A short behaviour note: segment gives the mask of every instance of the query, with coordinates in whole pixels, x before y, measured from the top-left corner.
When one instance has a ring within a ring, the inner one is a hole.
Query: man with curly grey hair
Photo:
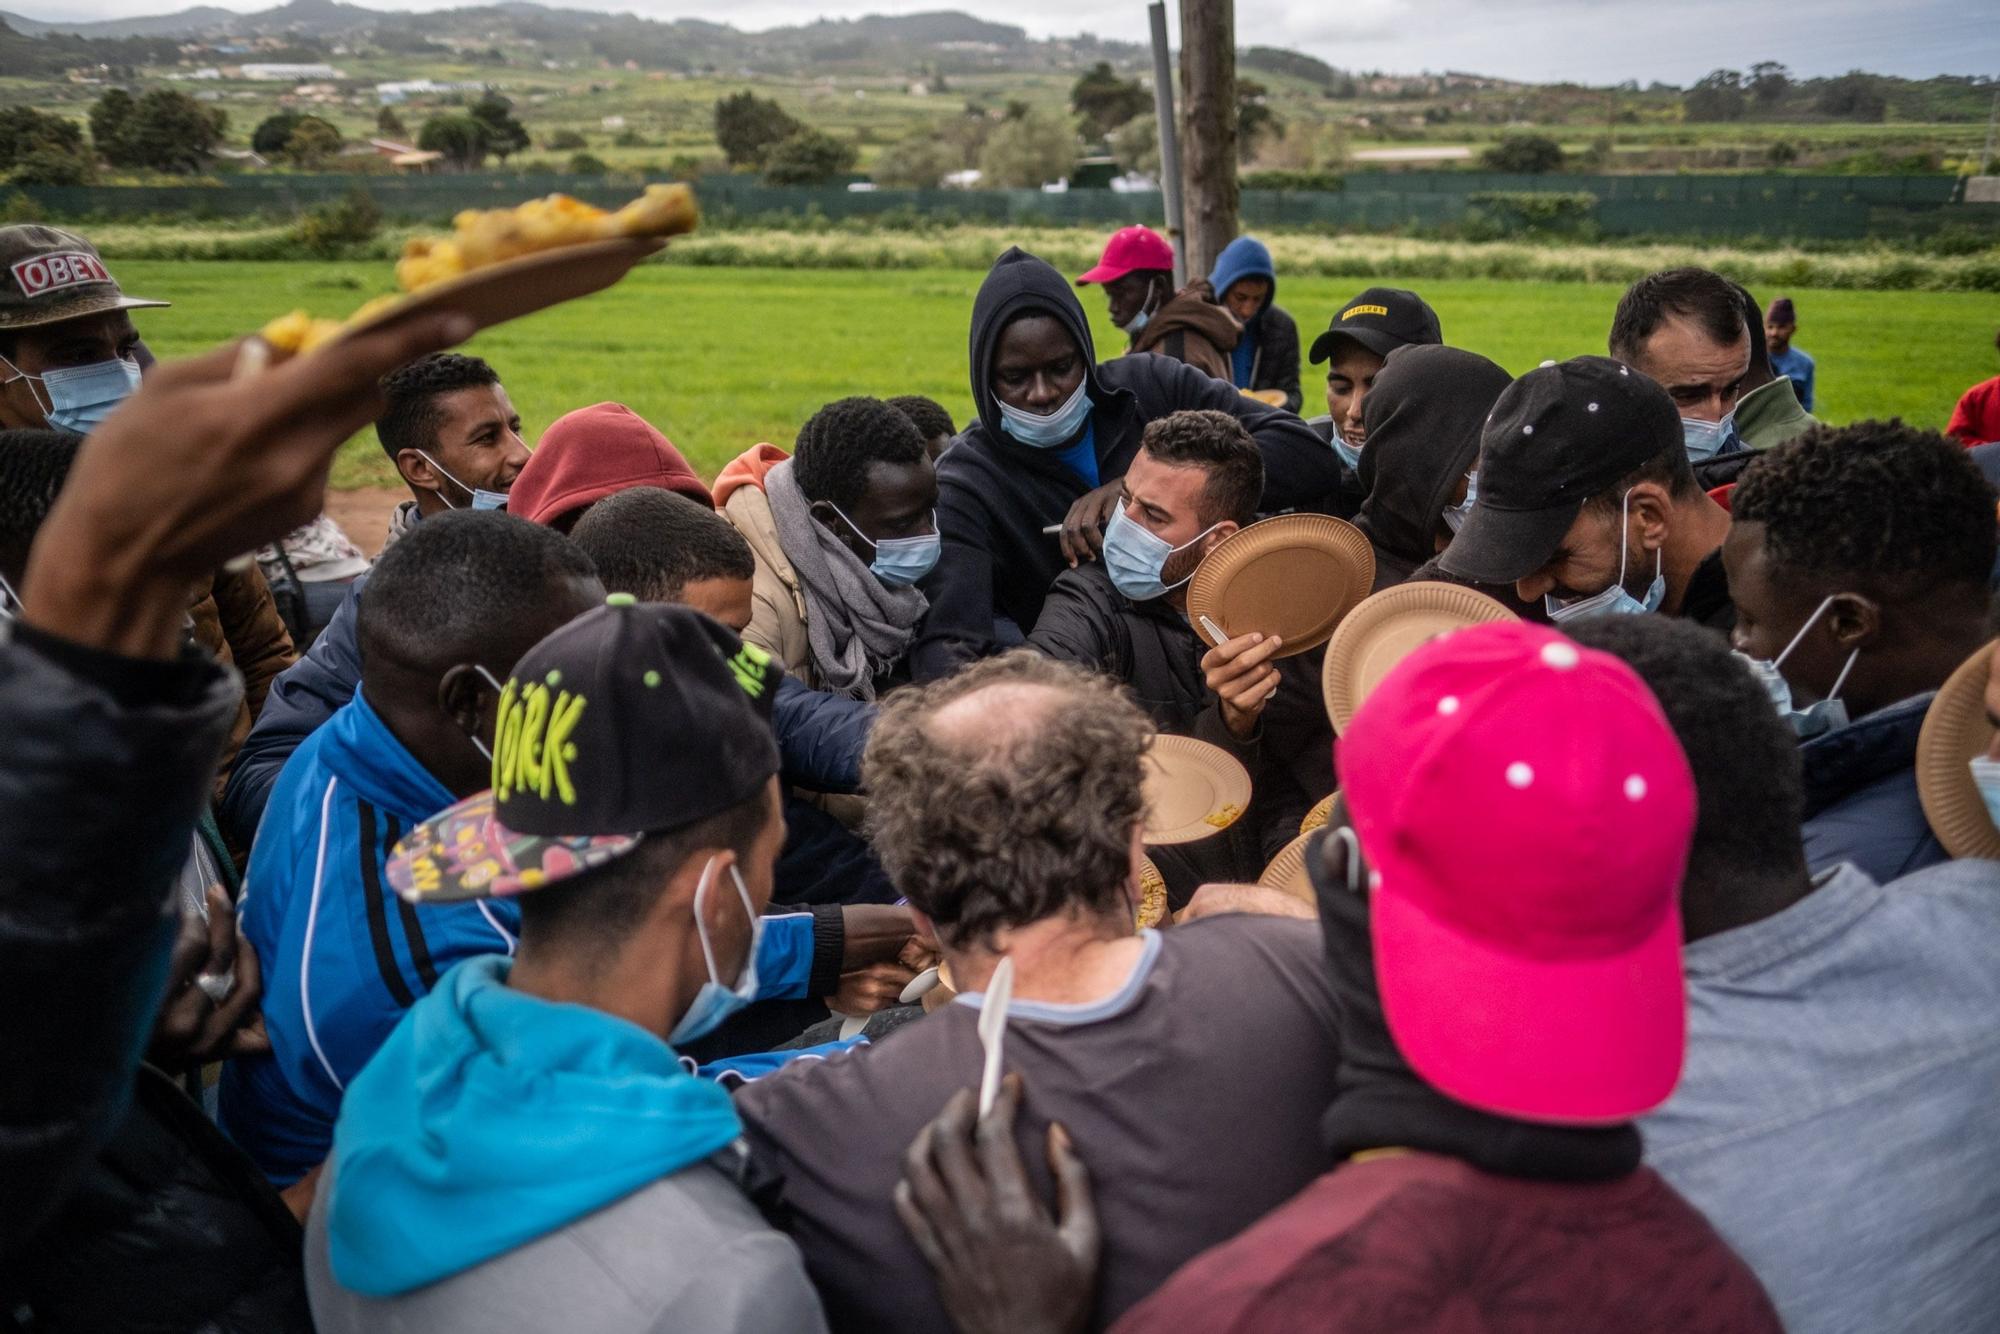
[[[1075,1147],[1090,1163],[1106,1242],[1095,1324],[1109,1323],[1204,1247],[1231,1236],[1295,1193],[1325,1167],[1317,1120],[1333,1096],[1337,1045],[1334,1001],[1313,922],[1244,916],[1208,917],[1161,933],[1135,928],[1136,874],[1142,847],[1141,765],[1152,727],[1115,682],[1025,651],[985,661],[943,681],[887,698],[864,759],[872,838],[896,886],[936,936],[959,996],[881,1043],[762,1079],[738,1096],[754,1154],[782,1183],[789,1224],[835,1327],[949,1331],[930,1271],[897,1217],[893,1195],[910,1142],[956,1091],[979,1082],[983,1049],[977,1030],[986,984],[1003,957],[1013,959],[1013,998],[1004,1037],[1005,1069],[1023,1074],[1033,1095],[1018,1121],[1039,1173],[1046,1144]]]

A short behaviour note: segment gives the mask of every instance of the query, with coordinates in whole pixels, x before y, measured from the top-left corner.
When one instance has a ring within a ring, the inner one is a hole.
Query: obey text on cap
[[[94,283],[110,283],[111,277],[97,256],[82,252],[59,252],[18,261],[11,266],[11,273],[24,296],[32,298],[57,290]]]

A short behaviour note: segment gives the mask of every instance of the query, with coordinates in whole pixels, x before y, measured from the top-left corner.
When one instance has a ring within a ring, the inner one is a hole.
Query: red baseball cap
[[[1077,286],[1110,282],[1136,270],[1173,270],[1174,252],[1166,240],[1147,226],[1135,225],[1120,229],[1110,237],[1098,264],[1075,279]]]
[[[663,434],[623,404],[605,402],[572,411],[551,424],[509,489],[508,513],[548,526],[618,491],[646,485],[671,490],[713,509],[712,494],[679,450]]]
[[[1338,749],[1339,784],[1371,873],[1371,924],[1378,980],[1389,1032],[1418,1076],[1467,1105],[1530,1121],[1569,1124],[1623,1123],[1666,1102],[1681,1074],[1686,1024],[1678,895],[1695,821],[1696,793],[1686,758],[1653,696],[1629,666],[1540,626],[1510,621],[1461,629],[1419,648],[1388,674],[1356,714]]]

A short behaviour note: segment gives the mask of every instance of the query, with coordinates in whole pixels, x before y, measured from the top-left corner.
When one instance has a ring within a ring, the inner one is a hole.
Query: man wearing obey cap
[[[1757,1279],[1701,1216],[1642,1160],[1635,1119],[1666,1101],[1681,1074],[1685,1021],[1678,891],[1697,811],[1688,765],[1658,705],[1631,668],[1540,627],[1509,621],[1460,630],[1421,647],[1386,676],[1342,735],[1337,766],[1354,827],[1325,836],[1307,855],[1341,1016],[1340,1089],[1320,1127],[1337,1166],[1238,1237],[1199,1256],[1114,1326],[1116,1334],[1309,1328],[1341,1331],[1495,1329],[1766,1334],[1781,1327]],[[945,1292],[1034,1290],[1037,1310],[1089,1303],[1088,1268],[1045,1221],[1009,1219],[1006,1275],[995,1273],[958,1183],[910,1193],[914,1211],[943,1242],[929,1249]],[[979,1154],[997,1200],[1005,1200],[1013,1163],[987,1148]],[[1072,1189],[1061,1206],[1066,1239],[1095,1220]]]
[[[0,428],[48,427],[85,435],[138,387],[141,368],[139,335],[128,314],[132,309],[163,307],[169,303],[125,295],[90,242],[72,232],[36,224],[0,226],[0,376]]]
[[[1523,602],[1541,601],[1555,621],[1589,614],[1655,612],[1682,616],[1725,631],[1734,619],[1720,553],[1730,517],[1696,484],[1671,398],[1643,374],[1602,357],[1580,357],[1528,372],[1502,392],[1481,434],[1476,498],[1438,564],[1449,577],[1475,583],[1513,585]]]
[[[665,1328],[817,1331],[825,1324],[794,1247],[766,1226],[732,1177],[741,1127],[727,1092],[694,1076],[676,1053],[747,1003],[758,990],[758,943],[783,829],[768,712],[774,677],[769,658],[699,613],[616,598],[546,637],[519,661],[498,703],[491,787],[411,829],[385,868],[396,893],[415,904],[499,898],[519,905],[519,951],[464,960],[415,1005],[348,1089],[326,1175],[307,1226],[308,1282],[320,1330],[441,1334],[562,1328],[640,1334]]]
[[[1353,519],[1367,493],[1359,478],[1361,452],[1366,440],[1365,402],[1389,355],[1401,347],[1442,344],[1441,326],[1435,311],[1412,290],[1372,286],[1343,304],[1311,346],[1309,358],[1313,364],[1327,364],[1327,414],[1307,423],[1337,454],[1341,468],[1340,486],[1316,507],[1340,518]]]
[[[1204,279],[1177,293],[1173,287],[1173,251],[1167,241],[1149,228],[1135,225],[1119,229],[1108,241],[1098,264],[1077,277],[1078,287],[1102,283],[1112,321],[1130,336],[1129,352],[1155,352],[1186,363],[1212,377],[1232,382],[1232,355],[1242,334],[1242,326],[1230,311],[1213,300],[1214,292]]]

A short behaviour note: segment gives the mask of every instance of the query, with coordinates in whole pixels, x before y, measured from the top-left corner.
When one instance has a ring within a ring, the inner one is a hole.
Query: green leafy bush
[[[308,253],[321,257],[335,257],[355,246],[372,241],[381,229],[382,215],[372,196],[357,187],[337,201],[308,210],[300,219],[296,228],[297,241]]]

